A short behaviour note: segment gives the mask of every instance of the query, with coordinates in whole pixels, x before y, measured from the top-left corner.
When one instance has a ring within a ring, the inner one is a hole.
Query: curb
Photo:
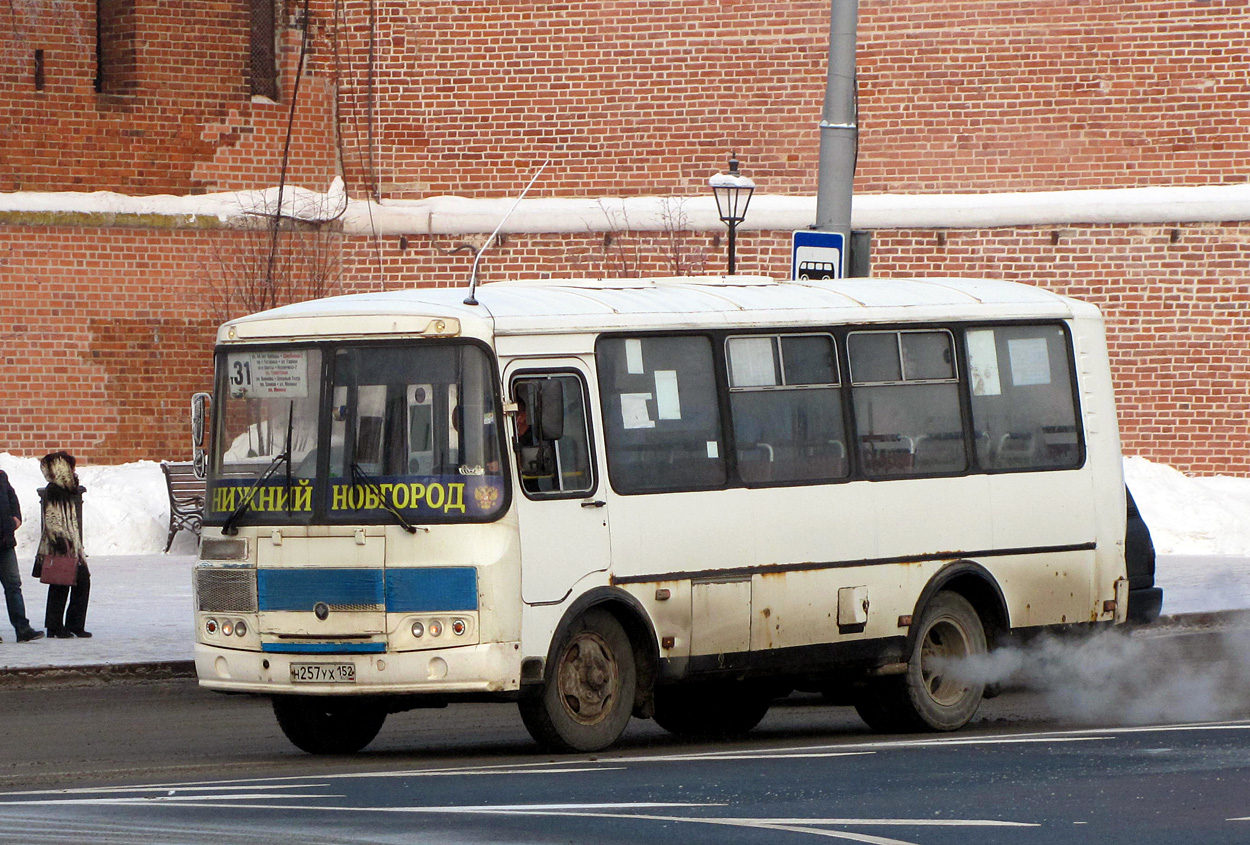
[[[196,677],[194,660],[178,661],[161,661],[141,663],[102,664],[75,666],[48,666],[0,668],[0,689],[99,686],[111,684],[139,683]]]
[[[1156,620],[1146,625],[1136,626],[1136,630],[1142,632],[1167,633],[1171,631],[1188,631],[1246,627],[1250,627],[1250,610],[1241,609],[1235,610],[1200,612],[1161,616]]]

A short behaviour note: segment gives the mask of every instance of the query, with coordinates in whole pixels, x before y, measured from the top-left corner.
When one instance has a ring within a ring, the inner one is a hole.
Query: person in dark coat
[[[5,472],[0,469],[0,583],[3,587],[9,617],[19,642],[28,642],[44,636],[43,632],[32,628],[26,615],[16,554],[16,543],[15,532],[22,522],[19,500]]]
[[[40,462],[40,469],[49,485],[39,491],[42,503],[42,531],[38,554],[41,558],[50,554],[71,554],[79,559],[74,586],[49,584],[45,622],[48,636],[57,638],[92,637],[84,628],[90,589],[90,576],[83,547],[82,526],[82,501],[85,490],[79,483],[75,470],[76,460],[67,452],[59,451],[44,456]]]

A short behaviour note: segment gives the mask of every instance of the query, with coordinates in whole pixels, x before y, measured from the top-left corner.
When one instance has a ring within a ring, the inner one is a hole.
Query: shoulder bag
[[[49,584],[72,586],[76,583],[78,563],[77,555],[63,554],[44,555],[39,579],[42,583]]]

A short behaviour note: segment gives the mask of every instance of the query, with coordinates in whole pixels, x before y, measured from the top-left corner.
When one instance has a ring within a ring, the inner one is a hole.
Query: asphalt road
[[[190,680],[0,689],[0,842],[43,843],[356,843],[776,843],[780,845],[828,838],[881,845],[967,843],[1242,843],[1250,841],[1250,692],[1243,641],[1220,634],[1165,643],[1112,641],[1095,648],[1051,648],[1029,654],[1022,677],[1036,688],[987,700],[974,724],[952,735],[880,736],[870,733],[850,708],[829,707],[816,695],[796,695],[776,705],[753,734],[737,741],[693,743],[673,738],[650,722],[634,721],[618,747],[593,755],[547,755],[533,745],[512,705],[465,705],[393,715],[366,753],[342,758],[313,758],[294,749],[280,733],[265,699],[204,693]]]

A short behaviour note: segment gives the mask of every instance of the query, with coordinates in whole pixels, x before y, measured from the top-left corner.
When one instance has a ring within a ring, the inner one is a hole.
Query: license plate
[[[355,665],[351,663],[292,663],[290,667],[290,675],[292,683],[354,683],[356,679],[355,672]]]

